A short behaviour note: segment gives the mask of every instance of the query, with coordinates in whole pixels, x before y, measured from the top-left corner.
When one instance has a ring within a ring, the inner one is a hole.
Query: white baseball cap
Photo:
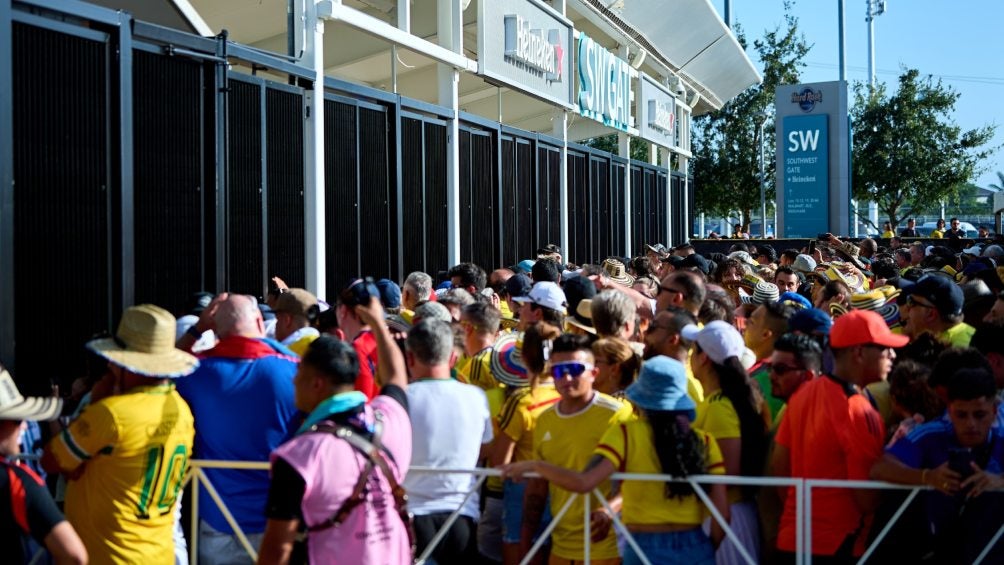
[[[686,339],[696,342],[714,363],[721,364],[730,357],[742,358],[746,349],[743,337],[732,325],[722,321],[711,321],[702,328],[695,325],[688,325],[682,328],[680,333]]]
[[[547,281],[542,281],[535,284],[526,297],[515,297],[511,300],[518,302],[528,302],[543,307],[558,311],[565,315],[567,303],[565,295],[559,286],[555,283]]]

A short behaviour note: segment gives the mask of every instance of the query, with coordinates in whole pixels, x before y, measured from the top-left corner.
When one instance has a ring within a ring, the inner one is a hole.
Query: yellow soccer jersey
[[[85,544],[92,564],[174,564],[173,526],[175,505],[191,453],[194,437],[194,420],[188,405],[175,390],[173,383],[135,388],[124,394],[108,397],[88,406],[71,425],[50,443],[50,448],[61,469],[73,477],[76,471],[80,477],[69,480],[65,500],[66,517],[76,530]]]
[[[473,356],[464,355],[456,366],[458,379],[465,383],[474,385],[486,391],[496,388],[504,387],[504,385],[495,379],[491,370],[491,356],[493,351],[493,347],[487,347]]]
[[[648,481],[624,481],[621,490],[623,501],[622,517],[625,525],[650,525],[669,524],[700,525],[705,515],[704,505],[695,494],[681,497],[666,498],[664,483]],[[652,429],[647,420],[637,420],[611,426],[594,452],[612,461],[619,472],[657,474],[663,473],[654,444]],[[724,465],[721,452],[715,439],[705,432],[692,428],[705,445],[706,474],[724,474]]]
[[[742,437],[739,417],[731,401],[719,390],[708,396],[697,408],[697,417],[693,425],[709,433],[717,440]]]
[[[515,442],[513,461],[520,461],[532,459],[533,453],[533,433],[538,416],[559,401],[560,396],[552,382],[537,386],[532,391],[528,388],[520,389],[507,399],[499,416],[499,430]]]
[[[561,414],[557,403],[539,415],[534,433],[533,451],[534,458],[577,471],[584,469],[591,458],[599,441],[610,426],[630,420],[632,416],[631,406],[620,402],[604,394],[597,392],[588,406],[574,414]],[[584,503],[582,497],[578,497],[552,534],[552,554],[565,559],[580,560],[584,559]],[[611,532],[605,539],[591,544],[591,559],[613,559],[619,556],[615,533]],[[572,493],[551,484],[549,489],[552,515],[557,515]],[[599,491],[610,494],[610,481],[605,481],[598,486]],[[599,508],[600,503],[593,497],[591,508]]]

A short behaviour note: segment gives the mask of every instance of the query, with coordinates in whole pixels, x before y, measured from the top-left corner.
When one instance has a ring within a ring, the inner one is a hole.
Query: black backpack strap
[[[376,466],[387,480],[394,498],[397,511],[407,527],[410,536],[412,535],[410,515],[407,510],[407,495],[405,490],[399,483],[383,454],[384,450],[381,443],[383,428],[383,414],[376,411],[373,436],[372,441],[368,440],[355,430],[348,426],[320,423],[311,428],[311,432],[323,432],[330,433],[343,440],[367,458],[367,462],[358,479],[352,493],[342,504],[336,513],[323,522],[307,527],[308,532],[314,532],[337,526],[344,522],[355,508],[366,501],[365,489],[367,480]]]

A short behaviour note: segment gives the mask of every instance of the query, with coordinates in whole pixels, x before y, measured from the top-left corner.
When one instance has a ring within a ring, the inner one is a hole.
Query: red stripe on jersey
[[[560,400],[560,396],[535,404],[528,406],[528,411],[531,411],[541,407],[548,406],[557,402]]]
[[[15,521],[21,528],[24,533],[28,534],[30,531],[27,517],[26,496],[25,488],[19,476],[12,467],[7,468],[10,485],[11,507]]]
[[[619,462],[617,465],[618,469],[622,472],[624,471],[624,462],[616,451],[611,447],[607,445],[603,444],[599,444],[596,448],[597,452],[601,450],[611,455]]]

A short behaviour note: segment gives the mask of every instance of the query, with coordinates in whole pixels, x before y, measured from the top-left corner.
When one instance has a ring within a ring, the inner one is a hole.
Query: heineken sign
[[[504,16],[505,36],[505,55],[507,59],[518,64],[523,64],[544,74],[547,79],[553,81],[560,81],[562,68],[561,64],[563,52],[560,42],[560,29],[545,30],[539,29],[533,29],[530,22],[521,16],[513,14]]]
[[[571,49],[574,41],[571,21],[540,0],[483,0],[478,3],[478,74],[494,85],[506,86],[570,110],[574,108],[572,101],[574,81],[568,79],[571,66]]]
[[[638,100],[636,112],[639,134],[641,138],[666,148],[675,148],[677,144],[676,98],[672,95],[666,87],[654,78],[639,72],[638,81]]]

